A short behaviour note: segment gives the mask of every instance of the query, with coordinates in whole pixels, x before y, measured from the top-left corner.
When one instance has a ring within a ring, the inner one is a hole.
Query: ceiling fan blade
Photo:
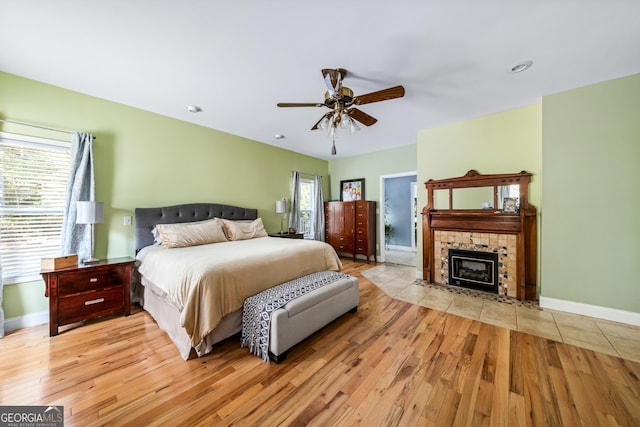
[[[322,73],[327,87],[332,98],[337,94],[339,94],[342,86],[342,80],[346,74],[346,70],[338,68],[339,69],[322,69]]]
[[[326,105],[322,103],[321,103],[278,103],[277,106],[280,107],[322,107]]]
[[[367,126],[371,126],[377,122],[377,119],[360,110],[356,108],[351,108],[346,110],[350,117],[355,120]]]
[[[353,103],[357,105],[360,105],[377,102],[398,98],[403,97],[405,93],[405,89],[402,85],[397,86],[366,94],[357,96]]]

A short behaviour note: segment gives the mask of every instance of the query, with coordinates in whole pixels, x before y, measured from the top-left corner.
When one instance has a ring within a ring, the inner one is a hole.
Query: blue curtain
[[[296,230],[299,230],[300,210],[300,175],[301,175],[299,171],[292,171],[291,194],[290,212],[289,219],[289,228],[296,228]]]
[[[322,186],[322,177],[317,175],[314,178],[314,194],[313,196],[315,208],[312,213],[313,217],[311,218],[313,226],[315,240],[324,241],[325,239],[325,228],[324,205]]]
[[[90,227],[86,224],[76,224],[76,201],[95,201],[95,183],[92,148],[93,135],[85,133],[76,133],[72,135],[71,145],[70,172],[67,187],[66,203],[63,220],[61,249],[63,255],[77,254],[79,260],[89,258],[91,251]]]

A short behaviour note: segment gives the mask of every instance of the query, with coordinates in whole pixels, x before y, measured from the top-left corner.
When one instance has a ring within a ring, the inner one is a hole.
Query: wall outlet
[[[125,215],[123,219],[123,225],[127,226],[131,226],[132,224],[132,216]]]

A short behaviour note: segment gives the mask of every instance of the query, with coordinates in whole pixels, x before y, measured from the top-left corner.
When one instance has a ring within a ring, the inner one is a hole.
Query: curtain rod
[[[299,173],[302,175],[307,175],[305,176],[315,177],[316,175],[314,174],[302,172]],[[294,175],[292,174],[296,171],[291,171],[291,175]],[[323,177],[321,176],[320,176],[321,178]]]
[[[17,125],[25,126],[30,127],[42,129],[52,131],[70,134],[72,134],[75,132],[69,131],[56,129],[27,123],[14,121],[10,120],[0,119],[0,122],[9,123]],[[92,135],[93,139],[96,139],[96,137]]]

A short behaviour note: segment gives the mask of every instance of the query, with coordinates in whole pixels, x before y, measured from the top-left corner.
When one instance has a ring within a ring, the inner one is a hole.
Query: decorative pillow
[[[250,222],[243,222],[227,220],[222,219],[225,233],[228,240],[246,240],[261,237],[267,237],[268,235],[265,229],[261,218],[258,218]]]
[[[174,248],[201,245],[211,243],[224,242],[228,240],[224,232],[222,220],[217,219],[187,223],[163,224],[157,224],[153,232],[156,241],[168,248]]]
[[[155,226],[152,230],[152,234],[154,238],[154,245],[162,245],[162,238],[159,233],[156,227]]]

